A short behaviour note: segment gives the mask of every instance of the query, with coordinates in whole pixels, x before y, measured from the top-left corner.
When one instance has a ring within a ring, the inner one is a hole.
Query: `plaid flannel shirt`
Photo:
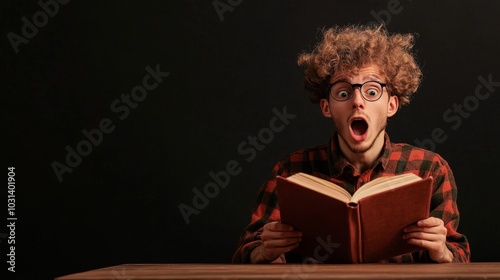
[[[336,134],[331,138],[329,143],[318,147],[300,150],[289,155],[275,165],[270,177],[262,186],[258,194],[255,206],[251,217],[251,221],[242,234],[237,249],[232,258],[233,263],[250,263],[250,252],[261,244],[260,235],[264,224],[275,221],[280,221],[280,213],[275,188],[277,175],[286,177],[299,172],[304,172],[333,182],[343,187],[352,194],[365,183],[378,177],[406,173],[413,173],[423,178],[432,176],[434,180],[433,194],[431,200],[430,216],[442,219],[447,230],[447,247],[453,254],[453,262],[470,262],[470,248],[466,236],[457,232],[459,221],[459,213],[456,202],[457,196],[457,189],[452,172],[447,162],[436,153],[406,144],[400,143],[391,143],[386,132],[384,152],[371,168],[360,174],[354,174],[354,168],[341,153]],[[429,258],[427,250],[423,250],[413,253],[394,257],[381,262],[434,262]],[[273,262],[278,263],[287,262],[285,253]]]

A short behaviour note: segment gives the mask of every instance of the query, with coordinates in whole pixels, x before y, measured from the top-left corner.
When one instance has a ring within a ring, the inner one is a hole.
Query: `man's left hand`
[[[405,228],[403,238],[406,239],[408,243],[422,247],[428,250],[430,258],[435,261],[441,263],[448,262],[452,262],[453,259],[453,255],[446,245],[447,230],[442,220],[434,217],[430,217],[419,221],[414,225],[409,226]]]

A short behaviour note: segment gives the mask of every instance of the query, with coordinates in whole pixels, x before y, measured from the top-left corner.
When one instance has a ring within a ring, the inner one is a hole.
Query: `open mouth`
[[[366,133],[368,126],[368,125],[365,120],[359,119],[355,120],[354,119],[351,123],[351,128],[354,134],[357,135],[362,135]]]
[[[367,137],[368,123],[363,119],[358,118],[360,119],[353,119],[351,122],[350,126],[351,136],[355,141],[360,142],[364,141]]]

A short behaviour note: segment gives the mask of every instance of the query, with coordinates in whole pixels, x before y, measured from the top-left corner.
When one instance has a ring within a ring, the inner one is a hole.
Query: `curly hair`
[[[416,61],[416,57],[412,52],[415,37],[411,34],[389,34],[383,25],[375,26],[350,25],[345,27],[334,27],[322,31],[322,38],[311,53],[303,53],[299,55],[297,63],[304,69],[304,87],[310,91],[310,100],[315,103],[322,99],[327,97],[327,88],[330,77],[337,73],[348,71],[355,73],[358,69],[371,64],[377,65],[387,78],[387,88],[389,93],[398,97],[400,106],[407,105],[420,84],[422,73]]]

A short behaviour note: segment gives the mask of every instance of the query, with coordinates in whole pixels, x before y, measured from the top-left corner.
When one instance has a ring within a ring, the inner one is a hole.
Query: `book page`
[[[351,199],[351,202],[356,203],[361,199],[368,196],[403,186],[422,179],[420,177],[412,173],[406,173],[393,176],[389,176],[381,177],[375,179],[369,182],[362,186],[359,190],[355,192]]]
[[[351,197],[350,193],[343,188],[329,181],[304,173],[297,173],[286,178],[289,179],[288,180],[305,187],[328,196],[335,198],[339,200],[347,203],[350,201]]]

